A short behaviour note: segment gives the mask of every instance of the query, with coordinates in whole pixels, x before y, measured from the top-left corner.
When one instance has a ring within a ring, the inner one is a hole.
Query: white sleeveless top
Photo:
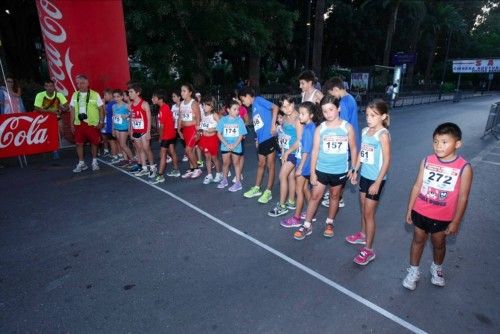
[[[217,126],[217,122],[214,117],[214,113],[207,115],[203,114],[199,127],[201,130],[206,131],[213,129],[215,129]]]
[[[307,101],[315,103],[314,99],[313,99],[315,95],[315,94],[317,91],[317,89],[314,89],[310,96],[306,98],[305,92],[302,93],[302,97],[301,102],[305,102]]]
[[[190,99],[192,100],[188,103],[187,104],[183,101],[180,106],[180,121],[186,122],[190,122],[194,120],[192,106],[194,99]]]

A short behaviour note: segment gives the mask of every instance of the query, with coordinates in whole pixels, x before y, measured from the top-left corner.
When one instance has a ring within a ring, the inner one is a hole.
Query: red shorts
[[[101,142],[101,135],[100,131],[97,127],[93,126],[89,126],[86,122],[82,121],[80,125],[75,125],[75,131],[74,135],[76,144],[84,144],[89,141],[93,145],[99,145]]]
[[[182,130],[184,141],[187,147],[192,148],[196,146],[196,126],[194,125],[190,125],[192,126],[183,127]]]
[[[203,153],[207,153],[213,156],[217,156],[219,151],[219,139],[217,135],[213,135],[211,136],[201,136],[201,137],[198,144],[200,148],[201,148]]]

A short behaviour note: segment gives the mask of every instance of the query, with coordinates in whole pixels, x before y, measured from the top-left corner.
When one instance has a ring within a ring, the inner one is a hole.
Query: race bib
[[[239,137],[239,126],[235,124],[225,124],[224,127],[223,136],[226,137],[230,138]]]
[[[289,149],[290,145],[290,144],[291,137],[288,135],[283,134],[285,135],[279,136],[278,140],[279,144],[280,147],[286,150]]]
[[[365,164],[370,164],[370,165],[374,164],[374,153],[375,149],[373,145],[362,143],[361,148],[360,154],[361,162]]]
[[[131,120],[132,124],[132,128],[140,130],[140,129],[144,129],[144,123],[143,119],[139,118],[134,118]]]
[[[326,135],[328,136],[323,136],[323,141],[322,145],[323,149],[323,152],[327,154],[347,154],[348,150],[348,140],[346,136],[345,136]]]
[[[453,168],[427,163],[424,170],[424,174],[422,188],[422,193],[426,194],[429,187],[436,189],[440,191],[446,191],[448,192],[453,191],[460,175],[460,170]]]
[[[113,116],[113,123],[116,124],[122,124],[123,122],[123,121],[122,117],[121,117],[117,115]]]
[[[259,130],[264,127],[264,123],[260,115],[261,114],[255,114],[253,118],[253,122],[255,131]]]
[[[209,128],[209,123],[207,122],[202,122],[204,121],[200,122],[199,128],[204,131],[207,131]]]
[[[183,121],[188,122],[193,121],[193,114],[191,113],[183,113],[182,118]]]

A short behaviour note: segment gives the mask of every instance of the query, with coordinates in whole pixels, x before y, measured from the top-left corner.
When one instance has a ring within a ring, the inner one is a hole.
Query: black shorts
[[[291,162],[295,167],[297,164],[297,159],[295,155],[295,153],[292,153],[288,155],[287,160],[289,162]]]
[[[168,148],[170,145],[174,145],[174,147],[177,140],[177,138],[172,138],[174,139],[165,140],[161,140],[160,145],[160,147],[164,148]]]
[[[415,226],[423,230],[427,233],[436,233],[440,232],[445,231],[450,223],[450,221],[444,221],[432,219],[424,216],[413,210],[411,212],[411,218]]]
[[[117,138],[110,133],[103,133],[102,135],[108,140],[117,140]]]
[[[372,199],[370,200],[378,201],[385,183],[385,180],[382,180],[378,193],[374,195],[370,195],[368,192],[370,186],[376,181],[368,179],[361,176],[359,186],[360,192],[365,193],[365,198]]]
[[[330,185],[331,187],[335,187],[340,185],[344,187],[347,180],[347,173],[339,174],[332,174],[326,173],[316,170],[316,173],[318,181],[319,182],[324,185]]]
[[[133,131],[132,136],[134,139],[139,139],[146,134],[144,133],[140,133],[134,132]]]
[[[272,137],[267,140],[261,143],[259,143],[258,148],[258,154],[261,155],[266,156],[273,153],[277,151],[278,147],[277,137]]]
[[[221,151],[221,155],[228,154],[233,154],[237,156],[243,156],[243,152],[239,153],[230,151]]]

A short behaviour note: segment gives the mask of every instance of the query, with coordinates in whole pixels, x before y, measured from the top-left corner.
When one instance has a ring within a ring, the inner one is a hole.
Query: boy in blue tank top
[[[354,131],[351,125],[339,117],[339,110],[340,100],[329,94],[322,99],[320,104],[325,121],[320,124],[315,131],[312,151],[311,156],[311,167],[310,182],[313,188],[304,223],[294,234],[294,239],[301,240],[312,233],[312,227],[311,223],[327,185],[330,185],[330,204],[325,229],[323,235],[329,238],[333,237],[333,221],[337,213],[341,192],[345,185],[346,181],[352,177],[354,170],[349,168],[349,154],[354,167],[357,162],[357,151]]]
[[[272,198],[272,190],[275,174],[275,159],[277,147],[276,128],[276,122],[279,109],[275,104],[261,97],[255,95],[255,91],[250,87],[245,87],[239,93],[239,97],[243,105],[249,108],[251,106],[254,129],[256,134],[256,141],[258,153],[258,166],[255,185],[251,189],[244,193],[244,197],[250,198],[259,196],[258,202],[264,204],[268,203]],[[263,193],[260,189],[266,165],[268,172],[268,181],[266,190]]]

